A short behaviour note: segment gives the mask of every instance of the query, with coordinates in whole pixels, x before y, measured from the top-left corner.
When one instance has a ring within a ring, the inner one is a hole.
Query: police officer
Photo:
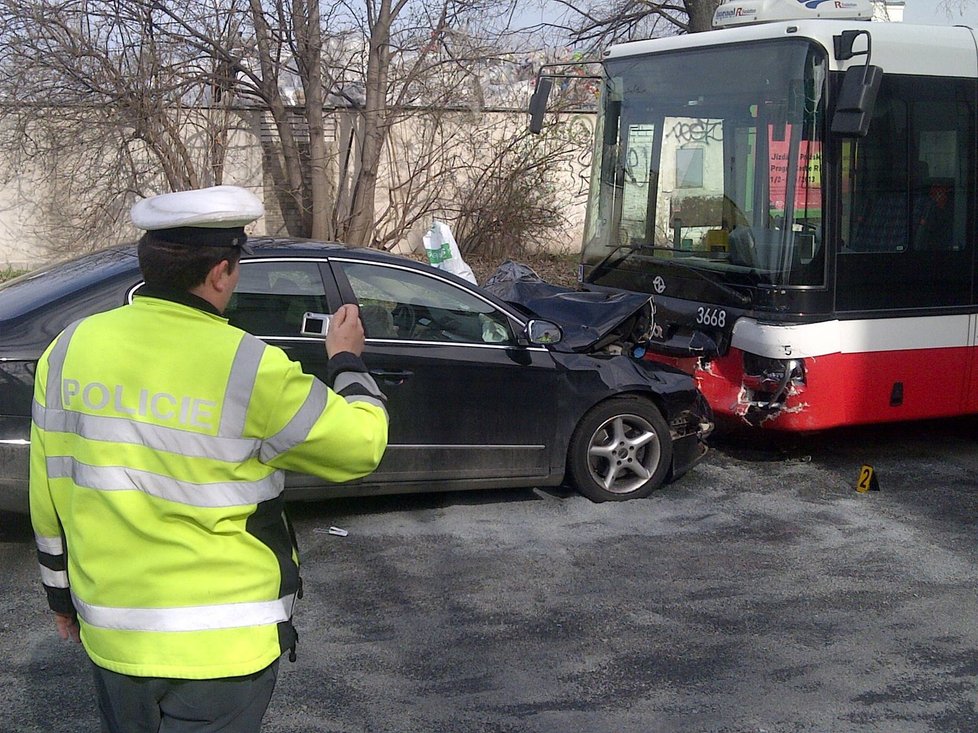
[[[146,231],[137,248],[145,284],[132,304],[74,322],[48,348],[37,367],[30,459],[30,502],[43,582],[61,637],[79,639],[92,660],[103,731],[257,731],[269,702],[281,653],[295,648],[292,607],[301,590],[298,556],[282,499],[284,469],[344,482],[374,471],[386,447],[388,423],[384,397],[360,360],[365,338],[355,305],[336,311],[326,341],[329,386],[306,374],[281,351],[229,325],[222,315],[239,277],[238,261],[247,239],[243,227],[263,215],[262,202],[242,188],[222,186],[159,196],[138,202],[132,211],[132,223]]]

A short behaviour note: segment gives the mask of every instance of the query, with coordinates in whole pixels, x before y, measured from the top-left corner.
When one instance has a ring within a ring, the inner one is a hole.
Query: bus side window
[[[972,209],[974,178],[974,106],[976,101],[974,85],[965,79],[943,79],[885,76],[867,137],[842,143],[842,242],[836,262],[836,308],[841,311],[863,311],[960,306],[972,302],[972,245],[968,232],[975,215]]]

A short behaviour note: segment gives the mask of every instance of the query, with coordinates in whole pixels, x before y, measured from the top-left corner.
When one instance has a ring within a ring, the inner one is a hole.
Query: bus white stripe
[[[963,348],[973,345],[971,335],[971,316],[966,314],[925,317],[890,318],[847,320],[832,320],[809,324],[764,324],[748,318],[740,318],[733,329],[732,346],[747,352],[775,359],[814,357],[837,353],[850,354],[922,349]]]

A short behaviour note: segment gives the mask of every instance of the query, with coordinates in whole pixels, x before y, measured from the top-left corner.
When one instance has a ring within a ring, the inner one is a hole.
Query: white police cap
[[[156,231],[188,227],[212,229],[231,229],[240,228],[260,218],[264,213],[263,203],[248,190],[237,186],[222,185],[201,189],[169,193],[147,198],[136,203],[131,210],[131,220],[136,227],[149,231]]]

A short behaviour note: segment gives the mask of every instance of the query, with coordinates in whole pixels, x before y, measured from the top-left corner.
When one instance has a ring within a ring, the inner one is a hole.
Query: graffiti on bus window
[[[668,132],[668,136],[677,141],[683,143],[695,142],[699,143],[712,142],[722,142],[722,120],[686,120],[676,122]]]

